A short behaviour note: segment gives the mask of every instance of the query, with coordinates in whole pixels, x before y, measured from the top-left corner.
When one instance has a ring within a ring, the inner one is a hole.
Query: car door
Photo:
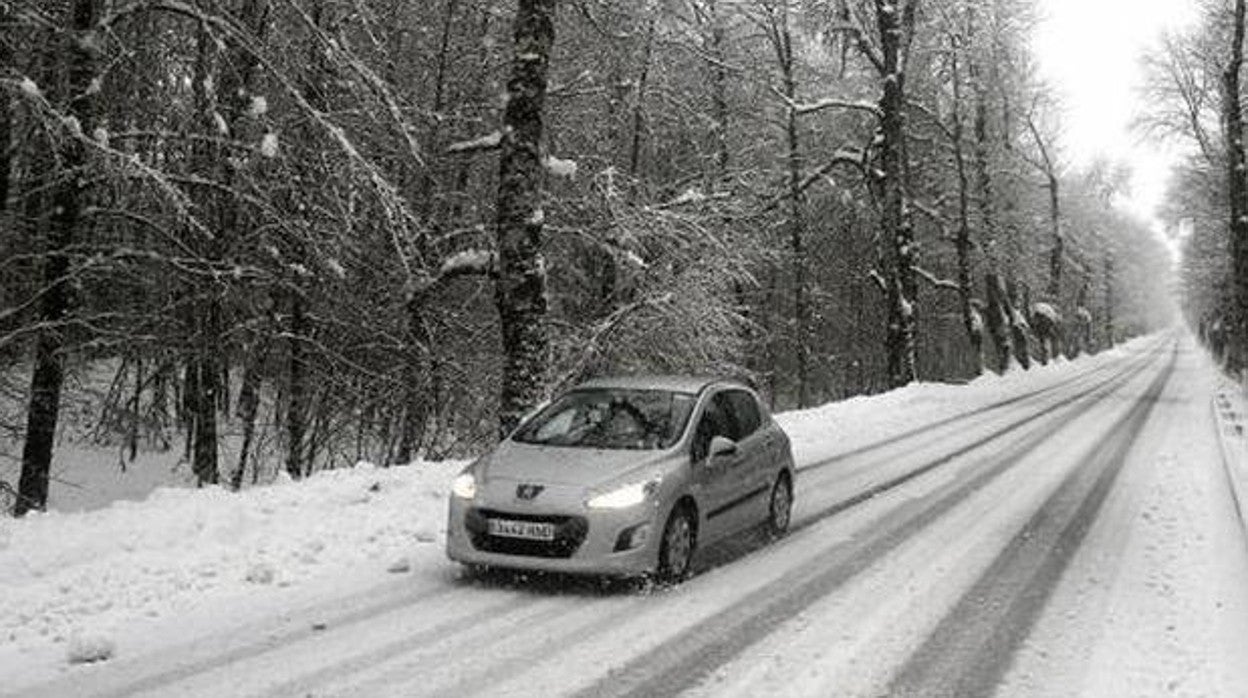
[[[710,455],[711,440],[718,435],[735,441],[737,426],[732,417],[732,410],[724,393],[720,392],[708,397],[695,428],[690,455],[692,463],[695,495],[702,511],[703,526],[699,536],[702,541],[709,542],[730,533],[737,528],[740,517],[740,495],[744,473],[742,454],[739,448],[732,453],[715,456]]]
[[[737,484],[740,488],[738,495],[742,512],[737,523],[741,525],[752,525],[766,517],[769,489],[775,473],[772,456],[774,435],[764,428],[761,409],[753,393],[740,389],[732,389],[724,393],[736,426],[737,442],[741,473]]]

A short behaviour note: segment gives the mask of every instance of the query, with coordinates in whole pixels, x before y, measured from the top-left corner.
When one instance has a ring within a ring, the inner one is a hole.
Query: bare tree
[[[799,110],[791,106],[785,113],[784,129],[786,150],[789,250],[793,288],[794,335],[793,346],[797,386],[797,406],[802,409],[810,405],[809,365],[810,361],[808,264],[806,246],[806,206],[804,157],[800,141]],[[781,0],[775,3],[764,3],[760,6],[764,14],[763,28],[774,52],[781,78],[781,94],[789,105],[795,105],[798,99],[797,60],[795,55],[790,0]]]
[[[1013,306],[1002,277],[1002,264],[1000,246],[1002,235],[999,211],[997,186],[993,174],[993,156],[995,141],[990,129],[991,90],[984,66],[985,59],[992,57],[994,42],[981,31],[974,6],[968,6],[966,20],[968,40],[972,46],[969,59],[968,72],[974,100],[973,130],[974,134],[973,165],[976,196],[982,227],[981,244],[985,252],[986,326],[995,348],[997,371],[1006,371],[1012,357],[1026,357],[1026,346],[1015,346],[1022,333],[1016,324],[1017,313]],[[998,138],[1009,141],[1003,132]]]
[[[1051,237],[1051,243],[1046,293],[1049,300],[1060,306],[1065,242],[1061,224],[1060,165],[1055,152],[1056,136],[1049,134],[1041,123],[1042,115],[1038,113],[1042,96],[1038,94],[1033,98],[1032,107],[1024,116],[1028,133],[1035,148],[1035,157],[1025,157],[1031,165],[1044,177],[1049,203],[1048,218]]]
[[[1051,354],[1054,358],[1063,351],[1063,322],[1062,281],[1066,252],[1066,237],[1062,229],[1061,188],[1060,165],[1056,151],[1056,135],[1042,123],[1041,104],[1044,92],[1036,92],[1030,108],[1023,118],[1035,149],[1034,155],[1023,154],[1024,159],[1044,177],[1048,203],[1048,217],[1051,240],[1046,291],[1046,304],[1027,304],[1025,310],[1037,340],[1036,349],[1040,362],[1046,365]]]

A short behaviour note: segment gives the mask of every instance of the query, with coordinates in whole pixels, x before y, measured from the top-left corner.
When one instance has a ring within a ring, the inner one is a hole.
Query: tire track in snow
[[[313,672],[301,675],[281,684],[263,689],[263,694],[269,696],[301,696],[326,695],[326,686],[345,680],[350,685],[352,677],[396,659],[417,654],[429,649],[448,650],[450,645],[470,642],[477,633],[488,633],[496,627],[531,627],[558,615],[562,610],[550,600],[534,597],[518,600],[505,597],[499,601],[464,616],[457,616],[398,638],[379,647],[367,647],[366,651],[337,661],[328,662]],[[351,693],[357,695],[377,695],[380,691],[359,690],[359,686],[351,686]]]
[[[477,652],[480,658],[472,664],[474,673],[453,677],[449,680],[420,669],[414,671],[402,666],[383,671],[377,675],[347,684],[344,691],[319,692],[318,695],[362,695],[366,696],[397,695],[411,696],[416,695],[457,696],[491,695],[495,686],[503,679],[521,674],[528,668],[550,657],[554,647],[574,646],[613,631],[619,624],[640,612],[645,600],[639,597],[625,597],[599,600],[594,604],[564,608],[535,620],[513,625],[498,636],[507,638],[500,649],[484,652],[472,647],[467,652]],[[467,656],[451,647],[438,646],[439,653]],[[599,612],[602,605],[619,606],[603,614]],[[304,693],[289,693],[293,696]]]
[[[865,536],[835,545],[825,554],[794,569],[790,574],[747,595],[726,612],[707,619],[680,632],[577,693],[578,697],[671,695],[694,686],[718,667],[725,665],[750,646],[875,563],[1014,466],[1063,428],[1069,426],[1113,394],[1114,390],[1144,370],[1149,364],[1144,365],[1044,410],[1044,414],[1053,414],[1059,407],[1075,405],[1069,412],[1039,426],[1022,440],[1009,445],[1004,451],[982,456],[970,470],[967,479],[955,481],[891,514]],[[839,504],[815,517],[820,520],[845,509]],[[1174,356],[1161,375],[1168,377]],[[958,449],[966,456],[970,449]],[[1092,398],[1078,405],[1082,398]],[[940,458],[942,464],[951,458]]]
[[[1151,353],[1136,364],[1071,396],[1056,402],[1036,412],[1029,413],[987,434],[903,474],[872,486],[804,518],[792,527],[797,530],[813,525],[913,480],[1007,435],[1031,424],[1037,419],[1054,413],[1103,388],[1124,384],[1146,369],[1157,356]],[[799,477],[810,470],[830,464],[824,460],[812,466],[808,466],[797,470]],[[927,434],[928,428],[906,437]]]
[[[388,688],[420,676],[422,681],[409,694],[430,695],[459,695],[455,692],[428,691],[430,685],[439,685],[440,680],[426,669],[412,670],[411,665],[444,668],[450,665],[449,658],[458,653],[471,652],[502,637],[515,638],[526,633],[541,635],[552,625],[566,620],[569,610],[560,602],[565,593],[526,593],[523,589],[504,584],[497,588],[498,596],[431,622],[416,622],[408,633],[384,629],[361,635],[362,627],[392,612],[418,614],[423,607],[454,608],[459,601],[480,600],[480,595],[457,583],[408,596],[408,604],[397,598],[317,623],[315,628],[305,624],[300,630],[223,653],[210,659],[128,683],[105,694],[111,697],[138,695],[217,695],[213,686],[222,686],[221,694],[274,696],[345,695],[396,695]],[[608,614],[598,613],[598,605],[573,609],[594,617],[571,633],[591,635],[609,631],[616,621],[634,612],[632,604],[640,599],[614,597],[625,603]],[[327,657],[305,670],[305,657]],[[480,662],[479,667],[492,667],[502,662],[501,656],[497,662]],[[75,691],[75,695],[94,694],[90,691]],[[540,641],[531,647],[544,647]]]
[[[1010,542],[972,588],[967,591],[890,683],[887,696],[964,697],[991,696],[1008,670],[1014,653],[1029,634],[1064,572],[1080,546],[1124,466],[1128,454],[1173,373],[1178,354],[1176,346],[1166,367],[1151,383],[1133,407],[1114,424],[1107,437],[1088,454]]]
[[[377,590],[339,600],[335,609],[328,609],[322,605],[296,610],[291,614],[311,620],[292,629],[280,629],[268,624],[256,624],[232,630],[228,636],[212,636],[155,656],[145,656],[140,660],[111,663],[93,667],[99,671],[79,677],[89,685],[71,685],[76,677],[27,689],[26,696],[61,695],[68,689],[76,695],[90,695],[111,698],[120,698],[150,691],[306,640],[322,632],[321,627],[336,629],[360,624],[400,608],[426,602],[436,603],[443,597],[454,592],[454,587],[428,587],[414,590],[393,586],[393,590],[376,599]],[[264,639],[240,645],[221,647],[222,642],[240,636],[263,636]]]
[[[1113,364],[1103,364],[1088,371],[1080,373],[1047,386],[1020,394],[1013,397],[915,427],[906,431],[814,462],[799,468],[799,472],[824,468],[861,455],[886,448],[920,436],[925,436],[938,429],[964,421],[970,421],[979,416],[1041,396],[1084,381],[1095,374],[1116,368]],[[1145,363],[1153,358],[1165,344],[1166,339],[1160,339],[1143,353]]]
[[[313,671],[291,672],[289,680],[251,690],[250,695],[278,696],[465,695],[475,692],[486,692],[498,676],[522,669],[549,652],[551,637],[559,637],[560,644],[582,641],[611,631],[619,622],[634,614],[644,598],[614,595],[604,588],[577,588],[570,593],[566,588],[515,584],[503,578],[484,584],[506,594],[482,608],[418,627],[411,633],[394,635],[388,642],[360,644],[357,651],[343,658],[320,663]],[[472,663],[473,674],[458,676],[463,667],[455,659],[479,654],[479,660]],[[563,599],[602,596],[590,604],[567,607]],[[480,652],[503,638],[507,639],[496,651]],[[321,636],[327,644],[335,641],[332,629]],[[334,657],[334,646],[320,647],[320,651]],[[573,616],[584,616],[570,627],[564,627]],[[271,649],[270,655],[290,648],[285,646]],[[244,673],[255,674],[255,666],[246,668]],[[417,611],[415,604],[409,608],[393,610]]]

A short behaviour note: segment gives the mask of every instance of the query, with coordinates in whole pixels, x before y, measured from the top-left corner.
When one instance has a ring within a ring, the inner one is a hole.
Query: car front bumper
[[[656,530],[656,510],[652,501],[624,509],[556,509],[520,511],[452,497],[449,507],[446,550],[449,558],[463,564],[578,574],[600,574],[614,576],[636,576],[654,572],[657,562],[660,531]],[[550,522],[556,525],[556,541],[541,543],[488,535],[485,522],[490,517]],[[629,537],[641,527],[646,527],[645,539],[634,546],[619,551],[622,536]]]

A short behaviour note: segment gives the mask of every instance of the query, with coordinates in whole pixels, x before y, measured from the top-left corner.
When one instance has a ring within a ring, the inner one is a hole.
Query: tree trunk
[[[96,73],[96,58],[91,47],[100,9],[97,0],[74,0],[69,9],[69,27],[64,46],[68,112],[78,123],[78,134],[66,134],[59,142],[58,159],[62,167],[51,198],[53,208],[47,254],[43,271],[43,283],[46,289],[38,306],[38,318],[43,327],[37,338],[16,510],[17,516],[47,507],[48,484],[64,376],[64,337],[62,324],[69,310],[70,296],[67,277],[70,270],[68,251],[79,236],[88,178],[84,170],[87,164],[87,151],[81,135],[93,133],[96,118],[94,97],[88,89]]]
[[[144,361],[141,356],[137,356],[133,359],[134,371],[134,387],[128,403],[128,413],[129,421],[126,447],[129,455],[129,461],[132,462],[136,459],[141,426],[141,403],[142,393],[145,386]]]
[[[1228,355],[1228,370],[1234,373],[1242,371],[1248,363],[1248,183],[1245,179],[1248,174],[1248,164],[1245,159],[1244,130],[1241,97],[1240,74],[1243,62],[1243,45],[1245,37],[1245,0],[1235,0],[1231,57],[1223,74],[1223,110],[1227,155],[1228,200],[1230,217],[1229,233],[1232,274],[1231,340]],[[1112,283],[1106,278],[1107,308],[1112,309]],[[1111,260],[1107,260],[1107,278],[1111,268]]]
[[[906,149],[906,100],[902,60],[903,42],[913,30],[913,15],[919,0],[910,0],[900,18],[896,5],[890,0],[876,0],[876,15],[881,48],[883,75],[883,95],[880,102],[882,143],[880,143],[883,235],[887,251],[887,281],[888,314],[886,338],[887,372],[890,387],[899,387],[915,380],[917,376],[916,318],[917,280],[915,270],[917,254],[907,192],[909,171]]]
[[[1006,284],[1009,316],[1011,321],[1010,326],[1012,344],[1015,358],[1023,369],[1031,369],[1031,360],[1028,339],[1026,333],[1026,320],[1024,312],[1019,309],[1024,306],[1020,303],[1018,284],[1011,278]]]
[[[1077,294],[1074,312],[1069,321],[1068,340],[1066,344],[1066,354],[1068,358],[1072,359],[1083,353],[1088,353],[1092,352],[1091,331],[1091,314],[1087,307],[1091,288],[1091,275],[1086,273]]]
[[[208,338],[218,336],[220,332],[215,332],[217,311],[213,304],[202,310],[201,320],[206,326],[197,339],[193,357],[188,370],[194,377],[195,391],[189,395],[191,411],[191,446],[192,468],[199,485],[214,484],[219,482],[217,412],[219,369],[214,353],[217,349],[208,343]]]
[[[407,315],[408,334],[406,342],[409,354],[404,377],[404,412],[396,461],[400,464],[410,464],[419,453],[430,411],[429,381],[430,363],[427,359],[431,351],[432,335],[423,312],[428,299],[422,294],[416,294],[407,304]]]
[[[245,140],[245,118],[258,91],[257,87],[259,63],[253,53],[241,47],[235,47],[222,71],[222,91],[225,96],[223,115],[230,135],[236,140]],[[268,339],[262,338],[255,340],[244,361],[242,382],[239,389],[237,415],[242,420],[243,436],[237,466],[230,478],[230,488],[236,491],[241,488],[254,444],[255,422],[258,411],[264,364],[268,353]],[[239,16],[240,22],[257,42],[264,42],[268,36],[269,0],[244,0]],[[251,221],[245,217],[241,203],[228,194],[222,194],[220,228],[223,235],[235,237],[241,224],[251,227]],[[235,180],[234,166],[227,161],[223,165],[222,181],[229,185]],[[228,363],[223,363],[223,376],[228,377]]]
[[[1060,224],[1060,209],[1059,182],[1055,172],[1050,167],[1047,176],[1048,180],[1050,225],[1052,240],[1052,247],[1050,252],[1049,279],[1047,293],[1049,301],[1054,304],[1055,309],[1061,310],[1061,285],[1063,270],[1064,248],[1064,239]]]
[[[998,373],[1004,373],[1008,370],[1012,353],[1010,335],[1011,320],[1009,304],[1001,278],[994,272],[990,271],[985,275],[987,327],[996,351]]]
[[[965,154],[962,89],[960,67],[958,59],[958,41],[951,40],[951,79],[953,102],[952,106],[953,114],[952,137],[958,185],[958,224],[955,240],[957,259],[957,279],[959,299],[959,310],[972,350],[975,374],[980,374],[983,370],[982,342],[983,338],[983,318],[973,305],[971,258],[972,245],[970,215],[971,184]]]
[[[255,424],[259,406],[262,383],[262,370],[267,357],[267,349],[254,346],[245,365],[238,398],[237,416],[241,420],[243,429],[243,439],[240,449],[238,464],[230,480],[230,488],[236,491],[241,489],[254,441]]]
[[[1112,348],[1115,344],[1114,311],[1114,257],[1112,252],[1106,252],[1104,263],[1104,291],[1105,313],[1104,317],[1105,347]]]
[[[725,66],[726,57],[725,46],[727,33],[718,0],[710,0],[707,7],[710,25],[710,53],[714,61],[711,67],[712,93],[712,113],[715,120],[715,136],[716,170],[718,177],[723,178],[726,174],[730,164],[730,156],[728,130],[730,120],[728,98],[728,72]]]
[[[809,322],[806,255],[805,248],[805,213],[806,203],[802,179],[803,160],[800,148],[797,111],[791,107],[787,112],[786,129],[787,160],[790,210],[790,249],[793,279],[794,335],[794,354],[797,382],[797,407],[801,409],[809,406]],[[773,39],[781,68],[784,94],[791,103],[796,101],[797,85],[794,71],[795,65],[787,4],[780,9],[781,14]]]
[[[513,36],[515,49],[509,82],[501,149],[496,235],[499,268],[495,296],[499,316],[504,360],[499,411],[500,432],[506,434],[516,427],[525,414],[543,399],[549,360],[549,332],[547,326],[546,271],[541,249],[544,218],[540,203],[543,173],[540,152],[550,50],[554,42],[556,0],[519,0]]]
[[[221,314],[220,289],[216,280],[208,277],[190,292],[195,295],[190,312],[192,333],[184,401],[190,425],[189,453],[198,484],[216,484],[219,480],[217,429],[218,402],[221,392]],[[217,78],[218,44],[206,27],[200,27],[197,39],[197,51],[192,84],[199,135],[216,134],[217,101],[214,86]],[[191,166],[194,176],[212,179],[218,172],[221,155],[220,146],[206,138],[194,140],[191,147]],[[217,191],[200,185],[191,193],[201,212],[201,220],[207,221],[221,214],[221,200]],[[206,240],[193,230],[187,237],[197,240],[202,258],[213,261],[219,258],[223,243],[217,234]]]
[[[440,115],[445,105],[445,97],[446,77],[451,55],[450,45],[455,18],[458,10],[459,0],[446,0],[444,10],[438,56],[436,63],[433,108],[434,113]],[[435,120],[435,130],[438,122]]]
[[[287,448],[286,471],[293,479],[299,479],[310,473],[310,464],[305,461],[305,447],[307,427],[309,389],[304,342],[309,330],[303,299],[293,294],[290,301],[288,336],[288,403],[286,412]]]
[[[974,136],[973,164],[978,207],[983,229],[981,242],[988,270],[986,280],[988,296],[987,325],[997,358],[998,371],[1003,372],[1008,368],[1010,356],[1013,350],[1009,328],[1012,324],[1000,275],[999,258],[996,247],[999,235],[995,189],[991,171],[991,136],[989,130],[988,92],[983,82],[983,71],[976,50],[977,42],[974,6],[967,6],[967,34],[972,50],[968,68],[968,75],[974,98],[973,132]]]
[[[1029,115],[1026,120],[1026,125],[1039,152],[1039,161],[1031,164],[1045,176],[1045,187],[1048,192],[1049,214],[1049,223],[1052,240],[1049,259],[1049,277],[1046,291],[1047,299],[1059,311],[1062,306],[1061,289],[1064,255],[1064,238],[1060,223],[1060,186],[1056,164],[1043,136],[1033,117]],[[1030,312],[1030,302],[1025,308]]]
[[[0,92],[0,216],[8,210],[13,176],[13,142],[12,129],[13,99],[7,91]],[[0,70],[8,70],[12,64],[12,54],[7,41],[0,41]],[[12,19],[10,15],[10,4],[0,4],[0,26],[8,26]]]
[[[633,106],[629,163],[628,173],[632,179],[636,180],[641,164],[641,149],[645,118],[645,103],[652,58],[656,21],[652,18],[648,25],[646,41],[644,48],[643,57],[638,76],[635,101]]]
[[[308,374],[307,343],[311,328],[307,312],[304,280],[297,276],[288,281],[291,288],[286,295],[288,309],[286,338],[287,350],[287,402],[285,416],[287,443],[286,471],[291,478],[299,479],[311,473],[311,464],[307,445],[308,421],[312,413],[310,403],[311,393]],[[311,107],[320,112],[329,111],[333,69],[328,63],[325,52],[314,44],[309,47],[308,64],[303,77],[302,93]],[[331,15],[333,7],[322,0],[317,0],[310,9],[311,21],[317,31],[324,31],[332,36],[335,20]],[[292,258],[303,264],[308,264],[308,248],[306,242],[297,234],[289,240]],[[305,175],[311,177],[322,176],[310,167]],[[315,143],[310,131],[304,142]],[[294,196],[303,196],[302,192],[296,192]]]

